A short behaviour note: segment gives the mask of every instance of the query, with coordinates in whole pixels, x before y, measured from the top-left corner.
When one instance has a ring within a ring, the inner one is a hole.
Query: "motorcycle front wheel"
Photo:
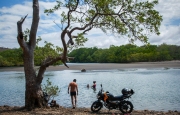
[[[133,109],[133,106],[131,102],[129,101],[123,101],[122,103],[121,101],[119,108],[122,113],[131,113]]]
[[[93,104],[91,106],[91,111],[94,112],[99,112],[97,111],[101,110],[102,106],[102,103],[98,101],[97,101],[93,102]]]

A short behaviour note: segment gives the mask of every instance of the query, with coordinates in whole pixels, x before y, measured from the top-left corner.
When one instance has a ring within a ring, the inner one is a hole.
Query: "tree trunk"
[[[34,57],[33,50],[28,50],[28,52],[24,52],[24,57],[23,55],[24,63],[25,79],[26,80],[25,97],[25,107],[31,110],[32,109],[36,107],[42,107],[46,105],[43,99],[43,95],[41,87],[41,83],[39,83],[37,82],[36,71],[34,69]]]
[[[43,75],[46,69],[46,66],[45,68],[41,68],[41,72],[37,77],[34,67],[34,51],[36,44],[36,36],[39,20],[39,5],[38,0],[33,0],[33,16],[31,28],[29,38],[29,42],[26,42],[23,37],[22,26],[23,23],[27,15],[19,21],[17,22],[18,36],[17,35],[18,42],[21,47],[23,51],[24,70],[25,74],[25,108],[27,108],[29,110],[33,109],[33,108],[46,106],[47,104],[44,99],[43,94],[41,87],[42,79],[43,79]]]
[[[31,110],[38,107],[42,107],[47,105],[47,104],[44,100],[42,91],[41,86],[42,85],[35,84],[37,83],[33,80],[32,80],[30,81],[29,82],[29,83],[26,83],[25,99],[25,107],[29,110]],[[26,81],[27,82],[28,82],[28,80]],[[30,77],[29,75],[28,77]]]
[[[19,21],[17,23],[18,34],[17,39],[19,44],[23,51],[24,73],[25,71],[25,81],[26,85],[25,90],[25,108],[29,109],[30,110],[37,107],[43,107],[47,106],[47,102],[44,98],[43,92],[41,87],[42,79],[43,81],[43,76],[47,67],[60,60],[64,63],[64,65],[68,67],[66,64],[66,60],[69,59],[74,59],[70,57],[71,58],[66,57],[67,53],[67,48],[64,38],[65,40],[65,34],[67,34],[67,30],[65,29],[62,33],[61,37],[64,48],[63,55],[52,59],[50,57],[44,60],[44,61],[40,67],[36,75],[36,72],[34,68],[34,50],[36,46],[36,36],[39,20],[39,5],[38,0],[33,0],[33,16],[30,33],[29,38],[29,42],[25,42],[22,29],[22,25],[27,15]],[[72,40],[70,35],[70,42],[72,45]]]

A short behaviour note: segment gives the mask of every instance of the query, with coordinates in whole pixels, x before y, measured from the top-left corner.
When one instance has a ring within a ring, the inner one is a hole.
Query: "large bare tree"
[[[34,67],[34,52],[36,45],[36,36],[38,27],[39,19],[39,5],[38,0],[33,0],[33,14],[32,21],[29,38],[29,40],[27,43],[25,40],[22,29],[22,25],[26,17],[26,16],[17,22],[18,32],[18,37],[17,35],[18,42],[23,51],[23,55],[25,78],[26,82],[25,99],[25,107],[29,109],[46,106],[43,99],[43,95],[41,87],[42,80],[47,67],[60,60],[64,63],[64,65],[68,67],[65,62],[68,60],[67,54],[69,45],[75,46],[80,45],[87,40],[84,36],[87,32],[94,28],[100,28],[103,32],[107,33],[111,33],[115,35],[123,35],[128,36],[129,40],[132,42],[139,40],[143,42],[148,43],[148,39],[147,35],[151,33],[155,33],[155,34],[159,35],[159,28],[162,20],[162,16],[154,9],[154,5],[158,4],[158,0],[155,0],[151,2],[145,1],[147,2],[138,2],[138,0],[65,0],[61,2],[57,0],[57,4],[51,9],[45,10],[45,13],[50,14],[57,10],[61,10],[60,8],[65,7],[68,11],[62,11],[61,18],[61,27],[62,31],[61,35],[61,39],[63,46],[63,53],[56,57],[47,57],[42,63],[37,73]],[[65,36],[67,35],[70,38],[66,44]]]

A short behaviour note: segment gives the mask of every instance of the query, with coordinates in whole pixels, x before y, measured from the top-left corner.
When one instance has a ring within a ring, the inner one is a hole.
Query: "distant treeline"
[[[22,50],[21,48],[7,49],[7,48],[4,50],[0,50],[0,67],[16,66],[23,66],[23,55]],[[53,49],[50,46],[49,48],[49,44],[47,44],[43,47],[39,47],[37,46],[34,52],[34,62],[36,66],[42,65],[41,64],[44,60],[46,58],[49,56],[53,57],[58,55],[59,52],[58,51]],[[57,65],[61,64],[60,60],[59,62],[55,63],[55,65]],[[3,49],[2,47],[1,49]]]
[[[130,44],[126,44],[128,45],[116,46],[111,46],[107,49],[103,49],[95,47],[91,48],[82,48],[76,49],[72,51],[67,55],[70,57],[75,57],[74,59],[69,62],[76,63],[120,63],[141,62],[148,62],[161,61],[180,60],[180,46],[163,44],[162,45],[158,45],[138,46]],[[23,57],[22,50],[21,48],[18,48],[14,49],[9,49],[1,50],[0,53],[0,67],[13,66],[23,66]],[[35,52],[34,61],[35,59],[35,64],[36,66],[40,65],[45,58],[49,56],[56,56],[60,54],[55,50],[49,47],[45,46],[46,47],[36,47]],[[54,65],[61,64],[61,62],[58,62]]]
[[[0,52],[3,51],[8,50],[8,48],[0,47]]]
[[[7,49],[4,48],[4,50],[1,50],[0,53],[0,67],[9,66],[22,66],[23,64],[22,55],[22,51],[19,47],[19,49],[9,49],[5,48]],[[3,49],[2,47],[1,49]]]
[[[135,46],[137,45],[128,44],[127,45],[117,46],[110,46],[110,48],[106,49],[100,49],[95,47],[91,48],[80,48],[72,51],[68,56],[73,57],[75,57],[74,60],[71,60],[72,63],[121,63],[140,62],[146,62],[165,61],[176,60],[180,60],[180,46],[163,44],[156,46],[158,45]]]

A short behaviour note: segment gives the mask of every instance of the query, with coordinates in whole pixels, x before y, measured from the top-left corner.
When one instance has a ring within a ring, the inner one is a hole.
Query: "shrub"
[[[52,83],[49,78],[46,80],[46,85],[45,83],[42,87],[43,92],[47,93],[48,97],[49,95],[48,101],[52,98],[54,101],[54,97],[58,96],[60,91],[60,88],[57,86],[52,84]]]

